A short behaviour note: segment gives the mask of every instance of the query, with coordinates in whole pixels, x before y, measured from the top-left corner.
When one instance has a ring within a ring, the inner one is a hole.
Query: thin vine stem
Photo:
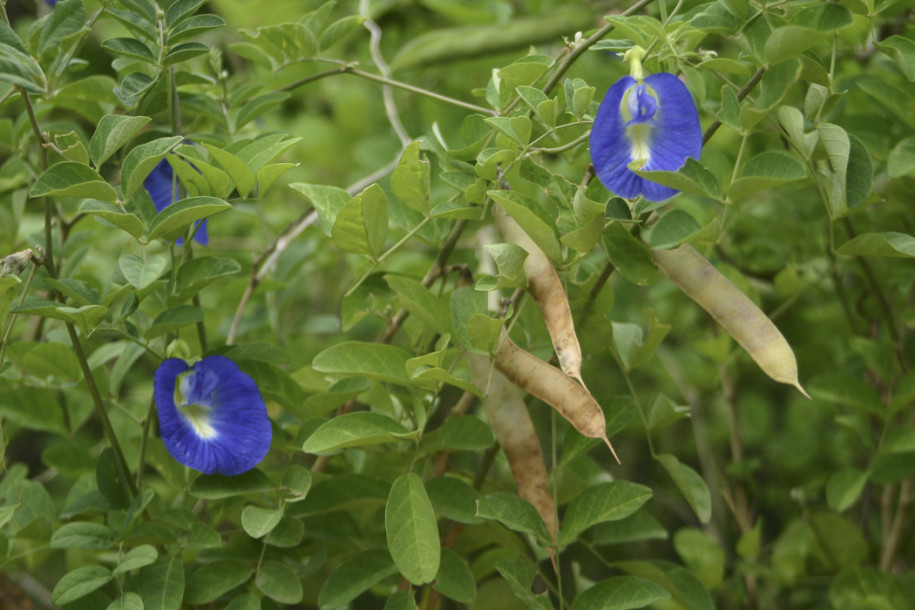
[[[331,76],[342,74],[348,74],[395,88],[403,90],[475,112],[492,116],[498,116],[497,112],[491,109],[457,99],[387,77],[360,70],[350,63],[339,61],[339,67],[314,74],[277,89],[277,91],[291,91],[310,83]],[[329,60],[332,64],[335,60]]]

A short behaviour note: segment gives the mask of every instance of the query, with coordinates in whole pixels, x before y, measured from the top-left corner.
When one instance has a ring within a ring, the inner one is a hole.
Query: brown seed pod
[[[504,239],[521,247],[528,253],[523,266],[528,284],[528,289],[539,307],[549,332],[561,369],[568,375],[576,379],[584,386],[581,376],[582,354],[575,330],[568,299],[558,274],[547,256],[513,219],[500,206],[494,206],[493,213],[495,223]]]
[[[682,291],[710,314],[747,352],[767,375],[776,381],[794,386],[806,397],[810,398],[798,381],[797,363],[791,347],[775,325],[742,291],[725,277],[707,260],[688,244],[672,250],[652,250],[652,259]]]
[[[505,454],[517,486],[519,495],[534,506],[546,525],[555,544],[558,540],[555,503],[549,488],[548,477],[540,443],[526,407],[517,388],[497,371],[491,371],[491,362],[489,358],[468,351],[465,356],[470,367],[475,386],[488,390],[482,402],[485,411],[495,436]]]
[[[493,358],[496,369],[519,388],[544,401],[555,409],[586,437],[602,439],[607,445],[616,460],[621,462],[606,435],[606,422],[601,407],[586,389],[577,383],[567,374],[518,347],[504,332],[500,345]]]

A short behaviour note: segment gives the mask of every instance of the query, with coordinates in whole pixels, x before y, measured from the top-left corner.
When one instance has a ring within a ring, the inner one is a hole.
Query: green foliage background
[[[612,2],[409,0],[338,2],[200,0],[62,0],[53,9],[42,3],[5,2],[0,34],[0,255],[25,252],[0,269],[0,402],[5,460],[0,493],[0,563],[6,578],[30,590],[41,607],[125,609],[329,607],[378,608],[910,608],[913,602],[915,411],[912,194],[915,190],[915,35],[911,0]],[[546,360],[553,351],[541,314],[523,291],[522,259],[492,229],[492,206],[506,208],[558,265],[585,355],[583,377],[603,408],[621,464],[538,400],[527,400],[546,457],[561,536],[555,548],[536,511],[521,498],[476,397],[464,351],[489,352],[504,324],[518,344]],[[589,128],[604,92],[629,69],[617,55],[636,43],[649,51],[645,69],[682,75],[697,103],[706,141],[700,161],[651,177],[683,192],[664,204],[614,199],[593,176],[587,146]],[[238,477],[202,476],[175,463],[157,435],[151,377],[164,357],[225,353],[258,382],[274,423],[274,446],[258,468]],[[766,377],[722,328],[657,271],[648,249],[694,245],[773,319],[793,347],[810,400]],[[188,198],[157,215],[141,182],[163,157],[172,165]],[[201,218],[209,218],[210,246],[174,245]]]

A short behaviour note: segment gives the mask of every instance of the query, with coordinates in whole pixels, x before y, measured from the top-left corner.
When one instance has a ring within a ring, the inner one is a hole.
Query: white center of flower
[[[646,165],[650,160],[651,154],[649,146],[649,142],[653,128],[650,124],[634,124],[626,128],[626,136],[630,143],[631,147],[631,160],[636,163],[636,167],[640,169]]]
[[[175,393],[175,403],[179,412],[191,426],[198,437],[208,440],[217,436],[217,431],[210,423],[210,407],[197,403],[189,403],[188,397],[191,392],[191,374],[185,373],[179,377]]]

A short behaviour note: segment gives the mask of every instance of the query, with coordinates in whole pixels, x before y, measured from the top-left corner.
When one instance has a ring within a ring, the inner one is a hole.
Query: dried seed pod
[[[19,252],[15,252],[0,258],[0,277],[11,276],[18,276],[26,267],[31,260],[35,257],[35,253],[30,248]]]
[[[682,291],[710,314],[749,354],[766,374],[776,381],[794,386],[805,396],[810,397],[799,383],[797,364],[793,351],[784,337],[768,317],[736,286],[725,277],[707,260],[688,244],[672,250],[652,250],[652,259]]]
[[[500,345],[493,358],[496,369],[500,372],[516,386],[549,404],[571,423],[585,437],[603,439],[619,464],[619,459],[606,435],[606,422],[601,407],[586,389],[577,383],[567,374],[518,347],[508,336],[503,333]]]
[[[493,214],[495,223],[504,239],[521,247],[528,253],[523,266],[528,284],[528,289],[540,308],[551,338],[561,369],[568,375],[576,379],[584,386],[581,376],[582,354],[575,330],[568,299],[558,274],[547,256],[513,219],[500,206],[494,206]]]
[[[526,407],[517,388],[497,371],[491,371],[491,361],[487,357],[469,352],[464,354],[470,367],[475,385],[483,389],[489,389],[482,403],[495,436],[505,454],[517,486],[519,495],[534,506],[547,526],[554,543],[558,542],[558,534],[556,530],[556,510],[554,500],[549,488],[548,477],[540,443]]]

